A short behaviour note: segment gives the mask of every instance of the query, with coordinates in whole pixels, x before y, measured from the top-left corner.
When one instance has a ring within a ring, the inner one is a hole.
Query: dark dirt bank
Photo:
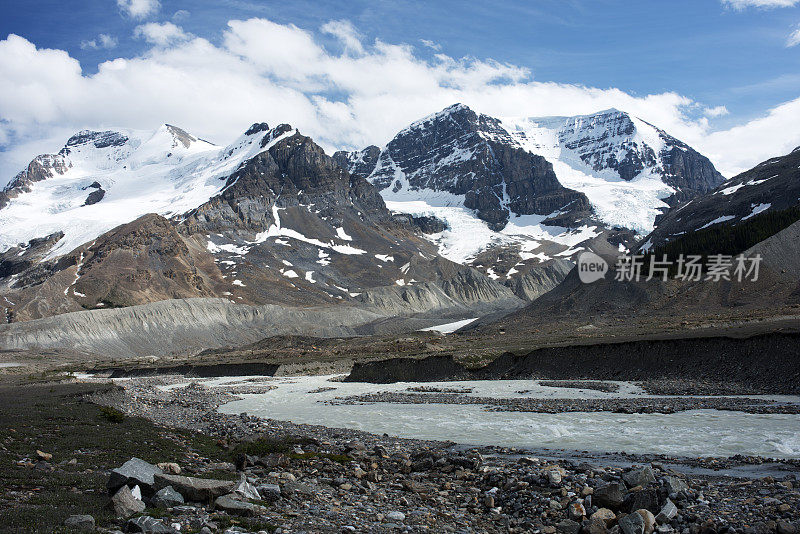
[[[207,378],[237,376],[274,376],[280,366],[276,364],[248,363],[238,363],[236,364],[209,364],[191,365],[191,364],[157,367],[138,367],[98,369],[94,371],[100,374],[109,373],[111,378],[138,377],[164,375],[181,375],[189,377]]]
[[[677,379],[746,385],[750,391],[771,394],[800,394],[800,334],[786,333],[772,333],[745,338],[713,337],[639,341],[541,348],[524,355],[506,353],[482,368],[470,369],[456,362],[449,356],[438,356],[424,359],[398,358],[373,362],[357,362],[346,380],[356,382],[387,383],[402,381],[430,381],[480,379],[582,379],[638,381]]]

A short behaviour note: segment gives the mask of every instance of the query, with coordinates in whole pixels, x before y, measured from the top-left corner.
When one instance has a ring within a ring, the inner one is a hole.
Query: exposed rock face
[[[224,280],[209,252],[184,239],[169,220],[152,213],[101,236],[82,253],[83,259],[75,273],[76,281],[66,293],[74,295],[84,308],[93,308],[99,305],[110,307],[129,306],[164,299],[215,296],[230,285]]]
[[[624,112],[612,109],[585,116],[517,119],[506,122],[475,112],[459,103],[403,129],[382,151],[374,146],[353,153],[339,152],[333,157],[353,173],[368,177],[379,189],[393,192],[423,190],[445,192],[464,197],[463,205],[476,211],[479,217],[495,228],[502,228],[511,214],[533,214],[548,215],[560,211],[559,219],[550,223],[569,227],[590,220],[593,209],[587,196],[562,186],[550,163],[568,154],[582,162],[597,178],[607,178],[610,172],[629,182],[643,173],[657,177],[675,191],[666,201],[670,206],[708,191],[725,181],[711,162],[692,148],[661,130]]]
[[[29,191],[30,184],[62,174],[66,171],[66,163],[62,154],[55,155],[43,155],[39,156],[32,161],[25,170],[21,171],[0,193],[0,209],[6,206],[13,198],[17,197],[20,193]]]
[[[800,204],[800,148],[784,156],[773,158],[764,162],[749,170],[734,177],[701,196],[668,212],[659,220],[657,228],[643,241],[648,247],[657,246],[680,235],[717,224],[738,224],[759,213],[786,209]]]
[[[435,310],[451,314],[468,314],[470,307],[519,307],[520,301],[508,289],[476,273],[436,256],[436,248],[420,236],[421,229],[440,232],[442,222],[434,218],[392,217],[374,186],[363,178],[348,173],[311,140],[285,124],[271,129],[264,123],[256,123],[220,157],[223,162],[246,150],[253,152],[220,185],[220,193],[187,214],[170,218],[151,213],[115,228],[61,257],[49,258],[50,250],[64,238],[61,233],[11,249],[0,255],[0,276],[7,284],[4,300],[7,322],[24,321],[77,310],[125,307],[172,299],[218,297],[246,305],[279,304],[288,306],[331,305],[349,301],[372,310],[354,321],[331,322],[346,329],[392,315],[414,316]],[[83,132],[72,138],[62,152],[112,147],[132,151],[128,137],[110,132]],[[159,131],[159,142],[176,151],[199,142],[196,138],[168,124]],[[98,180],[81,188],[94,190],[89,197],[103,190]],[[319,330],[315,325],[301,323],[306,331]]]
[[[192,212],[184,223],[191,232],[217,232],[232,227],[238,230],[263,231],[275,223],[271,207],[276,205],[282,208],[304,204],[312,204],[319,210],[330,212],[347,207],[365,212],[380,219],[389,217],[379,193],[362,178],[350,175],[308,137],[296,133],[249,160],[228,178],[223,192]],[[267,132],[262,142],[262,146],[290,131],[291,126],[281,125]]]
[[[569,206],[572,212],[589,211],[588,201],[584,195],[565,188],[558,182],[552,167],[544,158],[523,150],[497,119],[475,112],[463,105],[457,104],[409,127],[397,134],[379,154],[377,147],[371,146],[358,153],[337,153],[333,157],[353,173],[366,177],[379,189],[443,191],[464,197],[464,206],[473,210],[493,228],[500,229],[505,226],[511,213],[546,215]]]
[[[540,267],[534,266],[525,273],[517,277],[510,278],[506,283],[516,295],[527,300],[535,300],[544,294],[556,287],[567,275],[573,267],[572,263],[562,260],[556,260]]]

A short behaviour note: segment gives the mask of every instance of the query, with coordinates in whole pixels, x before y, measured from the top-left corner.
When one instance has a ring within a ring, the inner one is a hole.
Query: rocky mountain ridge
[[[374,183],[392,211],[441,219],[443,225],[429,237],[447,258],[471,265],[515,288],[536,283],[553,262],[572,261],[582,249],[630,249],[670,207],[708,191],[724,180],[709,160],[684,143],[648,123],[626,113],[612,109],[585,116],[499,119],[478,113],[459,103],[414,123],[399,132],[385,147],[371,146],[357,152],[337,152],[334,157],[342,166]]]
[[[644,240],[643,249],[648,250],[700,229],[716,228],[722,225],[736,225],[745,222],[762,213],[766,214],[779,212],[800,205],[800,146],[789,154],[772,158],[734,177],[722,184],[676,209],[669,212],[662,218],[654,231]]]
[[[376,310],[374,317],[426,313],[434,309],[444,316],[517,307],[523,303],[510,289],[470,269],[438,257],[434,246],[419,236],[414,221],[392,215],[371,183],[340,168],[318,145],[286,124],[272,129],[261,123],[253,125],[237,142],[223,150],[203,150],[200,157],[187,157],[165,173],[168,180],[178,174],[181,185],[213,184],[218,192],[185,213],[147,214],[102,233],[65,254],[54,255],[72,228],[8,248],[0,256],[0,274],[4,287],[2,298],[8,320],[21,321],[74,311],[137,306],[164,300],[213,297],[245,305],[335,306],[343,302]],[[132,147],[131,137],[119,134],[111,144],[107,132],[82,133],[72,138],[61,154],[67,163],[64,179],[88,160],[124,175],[123,166],[160,167],[158,158],[139,154],[142,143]],[[58,185],[76,200],[63,211],[82,213],[121,201],[137,204],[142,201],[138,191],[126,198],[119,194],[120,182],[94,174],[72,178],[71,188]],[[86,193],[80,184],[91,179],[104,185],[109,192],[92,205],[78,204],[78,195]],[[46,184],[19,181],[13,189],[22,203]],[[169,151],[190,148],[197,138],[184,136],[185,144],[170,126],[165,132],[172,135]],[[216,179],[205,168],[235,170]],[[75,158],[76,146],[93,153],[91,157]],[[180,174],[188,164],[194,174]],[[163,168],[152,172],[163,177]],[[95,229],[109,222],[100,220]]]

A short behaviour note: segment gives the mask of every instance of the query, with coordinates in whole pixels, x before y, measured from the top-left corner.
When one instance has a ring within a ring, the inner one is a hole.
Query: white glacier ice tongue
[[[518,118],[503,118],[502,123],[518,140],[521,146],[532,153],[543,156],[552,164],[559,182],[564,186],[584,193],[594,208],[599,220],[610,226],[620,226],[645,234],[653,230],[655,217],[669,206],[662,200],[675,193],[675,189],[664,182],[660,173],[664,169],[661,156],[667,145],[657,128],[641,120],[616,110],[609,110],[592,115],[571,117]],[[630,150],[645,162],[643,169],[629,179],[623,179],[618,171],[607,166],[608,160],[622,161]],[[623,120],[630,128],[614,130],[607,122]],[[595,164],[590,166],[585,159]]]
[[[293,130],[273,140],[270,145],[261,147],[263,132],[248,132],[226,147],[217,146],[190,135],[175,126],[163,125],[153,132],[120,129],[112,132],[82,132],[73,137],[59,154],[48,158],[63,161],[62,172],[53,172],[51,177],[31,183],[0,210],[0,252],[22,243],[60,231],[65,235],[48,254],[49,259],[64,254],[114,228],[149,213],[157,213],[166,217],[178,216],[199,206],[221,191],[230,175],[245,161],[264,151],[283,137],[293,134]],[[105,193],[99,202],[87,205],[87,196],[99,186]],[[102,136],[113,136],[113,142],[100,142]]]

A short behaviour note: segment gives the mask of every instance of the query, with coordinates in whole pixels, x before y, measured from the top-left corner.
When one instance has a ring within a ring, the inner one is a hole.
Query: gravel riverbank
[[[183,380],[179,377],[139,378],[119,383],[123,388],[95,397],[94,401],[145,416],[161,425],[189,427],[207,433],[232,450],[232,464],[224,466],[208,463],[208,471],[228,470],[233,475],[243,474],[260,495],[237,508],[229,503],[198,503],[170,508],[165,524],[182,525],[182,531],[205,528],[212,532],[225,530],[209,519],[212,510],[227,507],[232,518],[242,514],[258,517],[265,529],[280,532],[525,532],[549,534],[607,533],[636,534],[726,534],[795,534],[800,526],[800,464],[795,461],[776,462],[761,458],[702,459],[618,456],[597,461],[536,456],[521,450],[495,447],[469,448],[448,443],[394,438],[352,430],[327,428],[216,412],[218,406],[233,399],[233,395],[195,383],[187,387],[164,388]],[[725,469],[743,465],[757,466],[768,462],[773,474],[759,478],[757,470],[747,478],[707,475],[686,475],[680,466]],[[449,398],[461,396],[453,393],[425,393]],[[225,532],[257,532],[251,526]],[[202,465],[202,458],[192,458],[194,465]],[[184,458],[163,459],[180,464]]]
[[[376,392],[360,395],[354,395],[329,401],[330,404],[390,403],[405,404],[471,404],[485,406],[487,410],[547,413],[581,412],[652,413],[661,413],[666,414],[690,410],[709,409],[764,414],[800,414],[800,405],[763,399],[740,397],[664,397],[579,399],[533,398],[500,398],[473,396],[454,393]]]

